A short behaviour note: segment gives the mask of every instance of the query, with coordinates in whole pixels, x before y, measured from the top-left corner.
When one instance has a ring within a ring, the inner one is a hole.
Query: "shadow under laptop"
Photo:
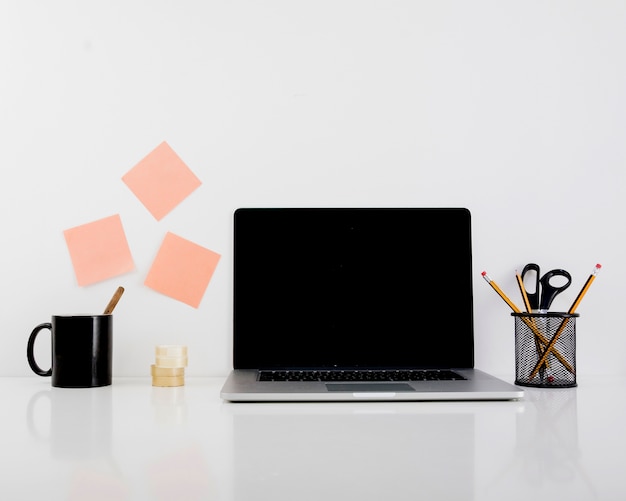
[[[437,499],[474,500],[475,422],[474,405],[458,405],[453,403],[405,404],[340,404],[325,403],[304,405],[282,404],[234,404],[223,406],[233,416],[233,492],[235,500],[270,499],[274,501],[351,499],[370,500],[392,499],[396,500]]]

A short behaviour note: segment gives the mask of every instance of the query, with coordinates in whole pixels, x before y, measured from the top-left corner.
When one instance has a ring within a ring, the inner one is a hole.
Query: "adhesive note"
[[[134,264],[119,214],[108,217],[63,231],[78,284],[82,286],[88,285],[129,272],[134,269]]]
[[[145,285],[163,294],[193,307],[198,308],[215,270],[221,255],[169,232],[165,236],[161,246],[145,280]]]
[[[159,221],[178,205],[202,183],[166,142],[163,142],[151,152],[121,178],[124,182],[147,209]]]

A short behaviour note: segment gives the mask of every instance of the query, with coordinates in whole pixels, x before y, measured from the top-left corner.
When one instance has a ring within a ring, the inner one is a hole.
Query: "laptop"
[[[234,212],[233,368],[222,388],[221,397],[228,401],[361,401],[384,400],[506,400],[522,398],[523,390],[474,368],[474,354],[471,215],[465,208],[240,208]]]

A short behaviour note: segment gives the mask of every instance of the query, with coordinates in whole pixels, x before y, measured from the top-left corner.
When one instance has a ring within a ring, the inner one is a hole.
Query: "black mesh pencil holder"
[[[564,313],[549,312],[547,313],[511,313],[515,320],[515,340],[516,384],[529,387],[550,388],[565,388],[577,386],[576,377],[576,318],[580,315]]]

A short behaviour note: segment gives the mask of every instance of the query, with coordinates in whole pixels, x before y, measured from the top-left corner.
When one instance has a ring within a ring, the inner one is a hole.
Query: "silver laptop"
[[[222,399],[234,401],[463,400],[505,400],[522,398],[523,390],[474,368],[471,221],[470,211],[459,208],[243,208],[234,213],[233,370],[221,390]]]

